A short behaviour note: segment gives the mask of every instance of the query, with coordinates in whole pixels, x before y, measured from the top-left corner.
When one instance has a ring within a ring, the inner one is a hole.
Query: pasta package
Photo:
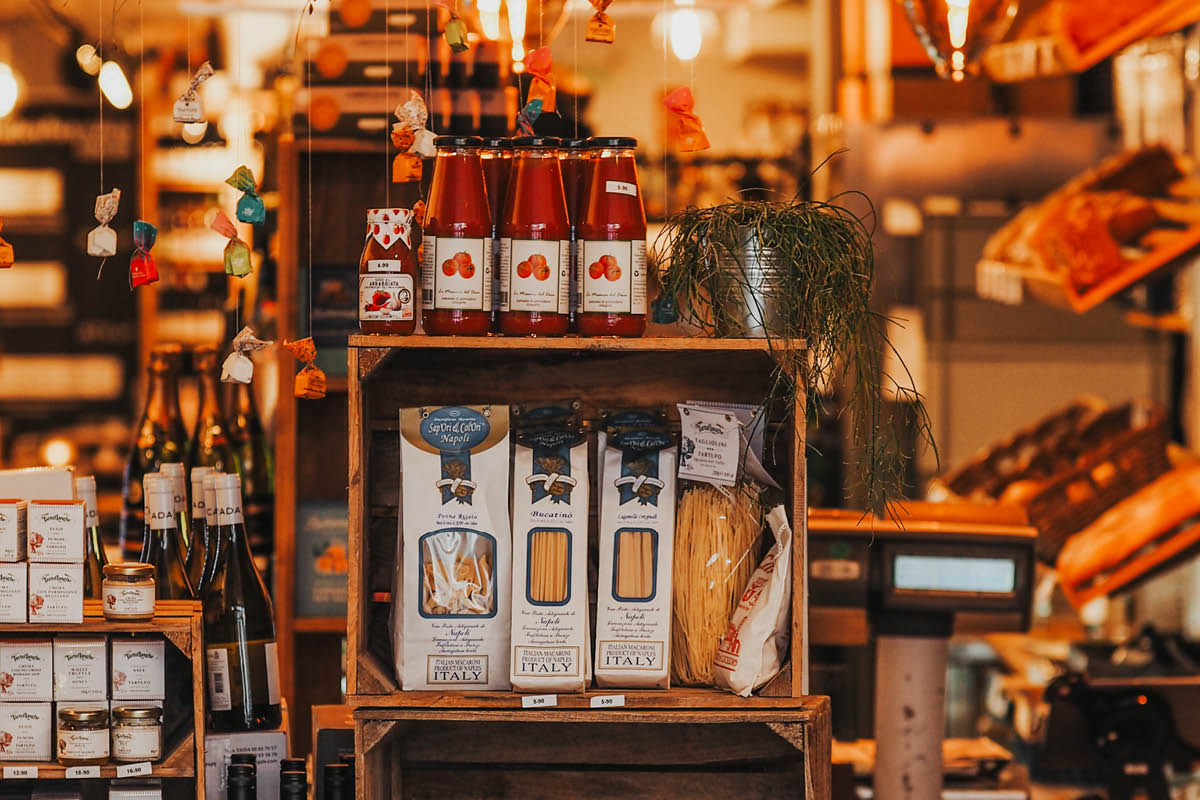
[[[587,439],[575,404],[513,410],[514,443],[512,493],[513,544],[511,685],[518,691],[582,692],[587,686],[588,610],[587,556],[589,492]]]
[[[401,409],[400,416],[401,440],[401,536],[396,620],[398,624],[397,673],[402,689],[509,689],[509,611],[511,538],[508,520],[509,455],[509,408],[505,406],[449,406]]]
[[[596,684],[601,687],[670,688],[669,662],[671,631],[672,562],[675,508],[677,448],[675,438],[654,416],[641,412],[623,412],[608,418],[599,438],[598,459],[600,463],[599,532],[600,556],[594,670]]]

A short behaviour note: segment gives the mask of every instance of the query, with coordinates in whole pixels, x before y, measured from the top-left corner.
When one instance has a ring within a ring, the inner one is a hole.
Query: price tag
[[[152,774],[153,769],[151,762],[139,762],[130,764],[118,765],[116,768],[116,774],[117,778],[146,776]]]
[[[625,182],[610,180],[606,180],[605,188],[607,193],[615,193],[635,197],[637,196],[637,188],[636,184]]]
[[[17,766],[7,767],[3,767],[3,779],[36,779],[38,776],[38,767],[34,766]]]
[[[590,697],[590,708],[616,708],[625,706],[625,695],[600,695]]]
[[[65,778],[70,779],[99,778],[101,775],[100,767],[95,765],[89,766],[68,767],[65,772]]]
[[[553,694],[547,695],[531,695],[522,697],[522,708],[548,708],[557,706],[557,696]]]

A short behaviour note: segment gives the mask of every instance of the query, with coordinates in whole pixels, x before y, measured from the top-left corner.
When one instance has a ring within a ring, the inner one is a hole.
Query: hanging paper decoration
[[[393,124],[391,137],[394,146],[400,151],[393,161],[392,182],[399,183],[419,181],[422,176],[422,157],[432,157],[437,154],[433,142],[436,135],[425,127],[428,119],[428,111],[420,94],[410,88],[408,99],[394,110],[394,114],[399,121]]]
[[[226,180],[227,184],[242,192],[243,196],[239,199],[236,209],[236,216],[239,221],[252,224],[262,224],[265,220],[265,207],[257,192],[257,184],[253,175],[249,168],[242,165]]]
[[[469,45],[467,37],[468,31],[466,23],[451,9],[451,18],[447,23],[444,30],[444,37],[452,52],[457,53],[461,53],[469,50]]]
[[[253,271],[250,249],[245,243],[240,240],[236,226],[223,211],[219,210],[210,226],[213,230],[229,239],[224,250],[224,258],[225,274],[243,277]]]
[[[708,149],[710,145],[699,117],[694,112],[694,99],[689,87],[680,87],[664,97],[664,104],[672,115],[678,136],[679,148],[680,152],[691,152]]]
[[[534,124],[541,114],[543,109],[541,99],[533,99],[527,104],[518,115],[517,122],[518,130],[524,135],[530,136],[534,134]]]
[[[197,70],[190,82],[189,87],[177,100],[173,107],[173,118],[175,122],[184,123],[197,123],[206,121],[201,99],[197,91],[200,85],[213,76],[214,72],[211,62],[205,61]]]
[[[613,44],[615,36],[615,27],[605,12],[613,0],[590,0],[591,4],[595,9],[595,13],[590,19],[587,25],[585,41]]]
[[[114,218],[118,208],[120,196],[120,190],[115,188],[109,193],[96,196],[94,215],[99,225],[90,231],[87,238],[87,255],[105,258],[115,256],[118,238],[116,232],[107,224]]]
[[[14,255],[12,245],[0,237],[0,268],[8,268],[13,266],[14,262]],[[3,221],[0,217],[0,230],[2,230]]]
[[[284,342],[283,346],[293,354],[297,360],[305,364],[304,368],[296,375],[294,386],[294,393],[297,398],[306,399],[319,399],[326,396],[327,382],[325,372],[315,365],[316,353],[315,344],[312,337],[303,339],[291,342]]]
[[[133,227],[133,238],[135,249],[131,259],[130,268],[130,289],[158,281],[159,277],[157,266],[155,260],[150,251],[156,241],[157,229],[153,224],[143,220],[135,220]]]
[[[532,77],[527,99],[527,105],[536,99],[541,100],[541,111],[545,113],[551,113],[555,111],[555,100],[556,90],[550,76],[552,65],[552,59],[550,47],[540,47],[526,55],[524,61],[525,71]]]
[[[251,352],[263,350],[272,346],[275,342],[260,340],[254,336],[254,331],[247,325],[235,337],[232,342],[232,351],[222,364],[221,381],[228,383],[237,383],[250,384],[253,373],[253,363],[247,354]]]

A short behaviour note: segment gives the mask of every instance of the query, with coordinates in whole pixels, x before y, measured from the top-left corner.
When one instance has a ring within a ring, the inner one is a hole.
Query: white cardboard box
[[[23,561],[26,556],[27,502],[21,499],[0,499],[0,561],[7,562],[16,562]]]
[[[32,468],[0,470],[0,497],[23,499],[70,500],[75,498],[73,467],[36,467]]]
[[[15,563],[0,563],[0,623],[24,623],[28,621],[28,566],[24,561]]]
[[[28,557],[31,562],[84,563],[86,554],[84,529],[85,513],[84,500],[59,501],[31,500],[28,505],[27,530],[27,545]]]
[[[279,792],[280,761],[287,756],[287,735],[284,730],[206,735],[205,740],[205,792],[207,800],[225,800],[227,771],[231,755],[235,753],[252,753],[256,756],[257,796],[268,798],[277,797]]]
[[[108,796],[109,800],[162,800],[163,796],[161,786],[140,781],[113,781],[110,785]]]
[[[28,580],[29,598],[29,623],[55,623],[82,624],[84,591],[83,564],[79,563],[66,564],[60,563],[30,563]]]
[[[165,642],[160,639],[125,639],[113,638],[111,642],[111,697],[115,700],[163,700],[165,696]]]
[[[57,701],[98,703],[103,706],[107,698],[107,643],[105,637],[72,638],[60,637],[53,640],[53,676],[54,698]]]
[[[53,715],[51,702],[41,703],[0,703],[0,761],[48,761],[52,760],[51,736]]]
[[[23,702],[50,702],[53,698],[53,645],[51,639],[0,640],[0,700]]]

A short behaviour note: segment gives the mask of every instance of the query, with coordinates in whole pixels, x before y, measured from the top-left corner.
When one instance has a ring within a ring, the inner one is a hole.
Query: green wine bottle
[[[192,350],[192,364],[198,380],[199,404],[195,428],[189,447],[189,463],[193,466],[210,466],[221,472],[233,472],[238,470],[237,458],[229,434],[229,427],[222,407],[219,374],[218,348],[210,345],[199,345]]]
[[[145,496],[145,517],[144,546],[139,561],[155,565],[156,571],[156,598],[161,600],[180,599],[194,599],[194,593],[188,580],[182,554],[176,545],[176,515],[174,509],[174,492],[170,478],[160,474],[145,475],[143,481]]]
[[[224,473],[214,471],[205,476],[202,483],[205,501],[206,525],[207,537],[204,543],[205,547],[203,559],[204,563],[202,574],[199,585],[195,587],[199,598],[203,600],[211,583],[212,574],[215,564],[219,525],[216,498],[216,488],[218,480]]]
[[[190,508],[191,534],[185,561],[189,579],[196,594],[200,597],[200,587],[205,565],[205,555],[209,538],[207,515],[203,485],[204,478],[215,473],[214,468],[209,466],[195,466],[191,469],[190,478],[191,497]]]
[[[93,599],[102,599],[103,567],[108,563],[104,549],[100,529],[96,481],[94,476],[82,476],[76,478],[74,482],[77,499],[83,500],[85,505],[85,542],[84,589],[85,597]]]
[[[185,556],[190,542],[190,512],[187,493],[187,481],[186,468],[182,462],[167,462],[161,466],[160,473],[169,479],[172,491],[172,508],[175,515],[176,525],[174,531],[175,542],[180,554]]]

